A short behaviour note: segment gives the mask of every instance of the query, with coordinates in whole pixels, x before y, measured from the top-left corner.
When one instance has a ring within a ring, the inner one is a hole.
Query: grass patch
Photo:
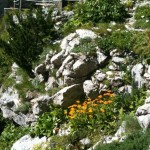
[[[135,13],[135,17],[134,15],[136,22],[135,20],[134,27],[139,29],[141,29],[139,28],[144,29],[150,29],[150,5],[144,5],[146,6],[141,6],[136,8]]]

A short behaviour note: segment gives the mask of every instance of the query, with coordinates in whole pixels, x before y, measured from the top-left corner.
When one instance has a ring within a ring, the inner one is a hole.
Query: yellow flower
[[[88,109],[87,108],[87,105],[83,105],[82,108],[84,110]]]
[[[87,101],[91,101],[91,98],[88,98]]]
[[[102,108],[100,108],[100,111],[103,113],[106,111]]]
[[[108,94],[109,93],[113,92],[111,90],[107,90]]]
[[[81,108],[81,105],[78,105],[77,108]]]
[[[90,107],[88,111],[90,113],[94,112],[92,111],[94,110]]]
[[[112,104],[112,100],[108,100],[109,105],[111,102]]]
[[[98,98],[100,99],[104,96],[101,95],[99,95]]]
[[[104,101],[104,105],[106,105],[110,103],[108,101]]]
[[[97,104],[93,104],[94,107],[99,106]]]
[[[81,100],[76,100],[76,104],[77,102],[79,105],[80,101]]]
[[[75,114],[74,116],[69,116],[70,119],[74,119],[75,118]]]

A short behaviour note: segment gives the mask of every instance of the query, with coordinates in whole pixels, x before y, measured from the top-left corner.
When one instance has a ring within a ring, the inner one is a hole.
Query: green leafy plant
[[[59,128],[59,125],[63,122],[64,122],[66,118],[65,117],[63,113],[64,112],[63,109],[59,108],[58,108],[51,106],[49,110],[49,111],[43,113],[38,119],[35,125],[30,134],[33,136],[45,136],[49,137],[49,136],[53,135],[53,130],[55,127]]]
[[[93,130],[97,128],[99,128],[105,132],[107,132],[106,131],[110,133],[114,131],[115,126],[114,123],[117,118],[114,113],[113,102],[114,104],[113,100],[114,94],[110,92],[112,91],[108,91],[102,95],[100,95],[96,98],[92,100],[93,99],[89,98],[82,103],[78,100],[75,102],[77,103],[68,107],[69,109],[67,114],[69,118],[70,122],[69,123],[71,127],[73,132],[76,132],[82,130],[84,127],[84,129]]]
[[[0,144],[1,142],[0,147],[0,149],[6,150],[10,150],[10,149],[15,141],[22,137],[24,135],[28,133],[29,132],[29,128],[17,127],[13,124],[11,123],[9,123],[4,129],[0,136]]]

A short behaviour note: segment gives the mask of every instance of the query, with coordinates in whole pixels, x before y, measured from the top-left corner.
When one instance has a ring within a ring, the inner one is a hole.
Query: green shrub
[[[146,5],[144,6],[140,6],[136,8],[135,13],[135,17],[134,15],[135,21],[134,26],[135,28],[150,29],[150,5]]]
[[[142,59],[142,57],[145,58],[149,58],[150,56],[149,52],[150,46],[150,31],[148,30],[149,31],[139,32],[134,32],[133,35],[133,41],[134,39],[133,46],[133,52],[134,52],[140,56]]]
[[[127,17],[127,13],[124,6],[121,4],[119,0],[110,0],[112,1],[104,0],[97,0],[95,1],[91,0],[87,0],[86,2],[81,4],[79,7],[79,4],[77,9],[76,7],[76,14],[78,14],[78,18],[79,17],[81,18],[81,22],[89,22],[87,21],[96,22],[108,22],[112,21],[121,22]]]
[[[130,134],[126,140],[125,138],[125,141],[120,143],[118,142],[112,142],[114,143],[100,145],[95,148],[95,150],[113,150],[111,149],[118,150],[147,150],[149,148],[150,134],[150,129],[149,129],[144,133],[141,131]]]
[[[4,48],[5,51],[13,60],[15,62],[22,68],[32,77],[34,76],[32,71],[33,61],[34,63],[37,59],[38,61],[39,56],[43,51],[43,47],[52,40],[57,38],[56,37],[58,36],[56,31],[54,27],[55,22],[53,21],[51,16],[52,12],[51,10],[47,15],[40,9],[36,10],[31,9],[25,13],[23,12],[15,12],[14,14],[8,13],[8,17],[6,21],[6,25],[8,34],[8,41],[6,41],[2,39],[0,39],[0,46]],[[15,16],[18,22],[19,23],[14,23],[14,16]]]
[[[10,149],[15,141],[22,137],[23,135],[28,134],[29,130],[29,128],[17,127],[15,125],[11,123],[9,123],[4,129],[0,136],[0,149],[3,150],[10,150]]]
[[[59,127],[60,124],[65,121],[66,118],[63,113],[64,112],[63,109],[52,106],[51,106],[48,112],[48,110],[46,111],[45,109],[45,111],[38,119],[30,134],[33,136],[45,136],[49,137],[49,136],[53,135],[53,130],[55,127]]]
[[[120,51],[125,52],[123,51],[128,51],[128,52],[132,50],[133,39],[132,36],[132,32],[126,31],[127,30],[123,30],[119,31],[115,31],[110,35],[103,36],[100,40],[99,38],[98,45],[101,49],[103,49],[104,52],[108,53],[113,49],[118,49]],[[127,41],[129,42],[126,42]]]

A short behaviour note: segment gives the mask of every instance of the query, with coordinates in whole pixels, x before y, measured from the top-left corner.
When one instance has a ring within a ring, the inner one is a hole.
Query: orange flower
[[[103,113],[106,111],[102,108],[100,108],[100,111]]]
[[[94,107],[99,106],[97,104],[93,104]]]
[[[81,107],[83,108],[81,109],[86,110],[87,109],[87,105],[85,105]]]
[[[114,94],[110,94],[110,97],[114,97],[116,95]]]
[[[81,105],[78,105],[77,108],[81,108]]]
[[[94,112],[92,111],[94,110],[90,107],[88,111],[90,113]]]
[[[91,101],[91,98],[88,98],[87,101]]]
[[[108,94],[109,93],[113,92],[111,90],[107,90]]]
[[[102,100],[99,101],[102,105],[103,101]]]
[[[99,94],[98,98],[102,98],[104,96],[100,95]]]
[[[77,102],[79,105],[80,101],[81,100],[76,100],[76,104]]]
[[[112,104],[112,100],[108,100],[109,105],[111,102]]]
[[[104,101],[104,105],[106,105],[110,103],[108,101]]]

